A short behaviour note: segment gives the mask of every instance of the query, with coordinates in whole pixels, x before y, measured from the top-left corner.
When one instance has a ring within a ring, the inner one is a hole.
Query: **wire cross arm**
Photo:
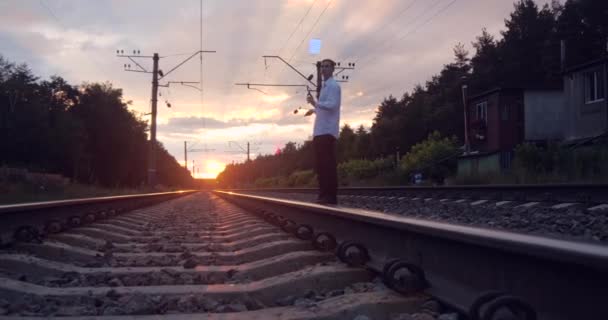
[[[148,73],[152,73],[145,68],[136,61],[130,57],[128,57],[135,65],[139,69],[131,69],[131,64],[124,64],[124,71],[133,72]]]
[[[256,90],[266,94],[266,93],[258,89],[252,87],[258,86],[267,87],[301,87],[306,88],[308,92],[314,91],[307,85],[305,84],[276,84],[256,83],[235,83],[235,85],[240,86],[245,86],[249,89]]]
[[[240,149],[243,151],[241,152],[246,152],[246,149],[241,146],[238,142],[234,141],[229,141],[228,144],[229,148],[233,146],[234,145]]]
[[[131,72],[146,73],[152,73],[152,72],[140,70],[136,70],[126,69],[123,71]]]
[[[167,72],[162,75],[162,76],[158,78],[161,79],[167,76],[172,72],[194,57],[199,54],[206,53],[216,53],[216,51],[214,50],[212,51],[200,50],[193,53],[193,54],[178,64]]]
[[[311,81],[311,77],[307,77],[294,67],[288,62],[281,57],[279,56],[268,55],[264,55],[263,58],[273,58],[281,60],[284,63],[297,73],[303,78],[307,80],[312,86],[316,88],[318,86],[313,82]]]
[[[120,54],[115,55],[118,57],[136,58],[153,58],[154,56],[135,55],[130,55]]]
[[[171,84],[178,84],[189,87],[193,88],[199,91],[203,91],[200,88],[192,84],[200,84],[200,82],[196,81],[170,81],[163,85],[159,85],[159,87],[170,87]]]
[[[203,148],[199,148],[197,149],[189,149],[188,152],[205,152],[216,151],[216,149]]]
[[[139,51],[134,51],[134,55],[127,54],[123,54],[121,50],[117,50],[117,57],[122,57],[127,58],[132,62],[139,68],[137,69],[130,69],[131,67],[130,63],[129,65],[125,64],[125,71],[133,72],[152,73],[147,70],[147,69],[137,62],[134,58],[153,58],[153,56],[143,56],[138,54]]]
[[[240,86],[260,86],[279,87],[308,87],[308,85],[302,84],[275,84],[255,83],[235,83],[235,85]]]
[[[303,84],[275,84],[255,83],[235,83],[235,85],[240,86],[246,86],[248,90],[249,89],[258,91],[266,95],[267,93],[259,89],[253,87],[256,87],[254,86],[271,87],[305,87],[309,93],[313,90],[307,85]]]

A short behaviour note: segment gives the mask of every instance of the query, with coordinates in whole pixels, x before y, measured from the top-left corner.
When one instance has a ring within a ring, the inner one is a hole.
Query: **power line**
[[[192,54],[192,52],[183,52],[185,53],[180,53],[170,54],[162,56],[160,57],[163,58],[170,57],[183,56]]]
[[[293,58],[297,52],[297,51],[304,42],[312,32],[315,28],[318,23],[329,7],[333,1],[334,0],[329,0],[326,6],[319,16],[318,17],[306,36],[305,36],[296,48],[289,59],[288,60],[289,63]]]
[[[40,0],[39,3],[40,3],[42,7],[44,7],[55,20],[65,29],[67,29],[60,20],[51,9],[51,8],[47,6],[47,4],[43,1],[45,0]]]
[[[200,42],[199,50],[203,51],[203,0],[200,0],[201,7],[200,24]],[[200,75],[201,89],[201,108],[203,108],[203,57],[203,53],[201,52],[200,59],[200,72],[199,77]]]
[[[415,28],[399,38],[397,40],[401,40],[411,34],[412,34],[422,27],[428,23],[440,14],[442,13],[452,6],[457,0],[452,0],[452,1],[438,11],[436,12],[421,24],[416,27]]]
[[[203,56],[201,52],[200,59],[200,65],[199,78],[201,91],[200,92],[200,98],[203,129],[202,136],[204,148],[206,148],[205,138],[206,132],[206,120],[204,112],[204,91],[203,60]],[[200,40],[199,42],[200,48],[201,51],[203,47],[203,0],[200,0]]]
[[[282,52],[285,47],[289,42],[295,33],[301,25],[310,12],[312,8],[313,8],[317,1],[318,0],[314,0],[310,7],[309,7],[307,11],[301,19],[297,25],[293,30],[287,40],[283,45],[279,51],[280,52],[276,55],[281,55]]]
[[[387,38],[378,45],[374,46],[375,50],[370,51],[366,54],[358,58],[354,62],[358,62],[368,57],[377,52],[386,51],[384,50],[387,45],[391,45],[395,43],[394,36],[395,35],[391,35],[391,36]],[[425,15],[433,9],[439,4],[440,4],[442,0],[437,0],[420,13],[414,17],[414,18],[410,23],[410,25],[415,25],[421,17]]]
[[[445,6],[440,9],[430,16],[423,22],[415,26],[392,43],[393,45],[396,41],[401,40],[414,33],[451,7],[457,0],[453,0]],[[376,86],[367,90],[367,93],[378,92],[380,88],[388,91],[392,88],[396,88],[403,85],[399,83],[393,83],[387,87],[385,84],[380,83]],[[357,61],[367,58],[371,57],[369,54],[368,55],[358,59]],[[408,92],[405,88],[403,92]],[[363,62],[369,62],[369,58],[368,60]],[[395,97],[399,97],[402,93]],[[424,15],[422,13],[419,17]],[[425,13],[429,11],[427,9]],[[391,47],[389,46],[387,49]]]
[[[377,46],[374,46],[375,50],[369,52],[361,57],[357,58],[358,59],[354,62],[358,62],[361,60],[368,57],[374,53],[374,52],[385,51],[387,50],[384,50],[388,43],[389,46],[395,43],[395,40],[390,40],[395,38],[392,36],[388,38],[387,38]],[[440,4],[442,0],[437,0],[420,13],[414,17],[414,18],[410,23],[411,26],[415,25],[421,17],[422,17],[432,10],[439,4]]]
[[[385,52],[391,47],[408,36],[414,33],[427,24],[454,4],[458,0],[452,0],[452,1],[429,17],[429,18],[422,23],[414,27],[407,32],[401,36],[394,40],[389,43],[388,41],[392,39],[388,39],[382,43],[383,46],[378,50],[376,52],[380,51]],[[439,4],[442,0],[439,0],[436,2],[416,18],[415,21],[422,17],[429,12]],[[357,62],[364,60],[366,63],[373,56],[371,53],[359,58],[354,62]]]
[[[406,12],[409,11],[418,0],[413,0],[401,11],[396,15],[395,14],[394,18],[380,27],[374,30],[371,34],[377,34],[384,29],[395,22],[399,18]],[[347,58],[342,60],[346,61],[350,60],[354,57],[350,56]]]
[[[436,12],[421,24],[419,25],[402,36],[400,39],[402,39],[418,30],[423,26],[429,22],[443,12],[453,5],[457,0],[452,0],[450,3],[438,11]],[[389,89],[395,88],[402,85],[398,83],[393,83],[393,84],[387,87],[385,84],[381,83],[376,86],[376,87],[369,90],[368,93],[375,92],[376,92],[380,89],[385,89],[389,92],[388,88]],[[395,96],[399,98],[399,95]]]
[[[69,29],[66,24],[62,21],[46,3],[44,0],[39,0],[40,5],[49,13],[52,18],[56,21],[60,28],[64,29],[66,33]],[[96,64],[101,65],[103,65],[102,64],[98,58],[94,55],[88,55],[89,58],[93,60]]]

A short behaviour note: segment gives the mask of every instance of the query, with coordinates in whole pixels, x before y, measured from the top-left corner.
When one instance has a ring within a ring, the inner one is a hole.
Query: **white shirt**
[[[321,90],[318,102],[316,103],[315,112],[316,115],[314,125],[313,136],[315,136],[330,134],[337,138],[339,135],[340,107],[341,103],[341,89],[337,82],[336,82],[333,77],[325,80]]]

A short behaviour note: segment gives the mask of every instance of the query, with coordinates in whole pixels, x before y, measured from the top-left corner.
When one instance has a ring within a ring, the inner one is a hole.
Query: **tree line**
[[[26,64],[16,64],[0,56],[0,166],[24,168],[37,172],[60,174],[77,182],[108,187],[137,187],[146,182],[148,145],[147,137],[148,123],[128,108],[130,101],[124,101],[122,89],[114,88],[110,83],[88,83],[78,86],[70,84],[61,77],[53,76],[46,80],[40,80]],[[193,180],[190,175],[159,142],[156,147],[157,157],[158,183],[165,186],[189,186]]]
[[[413,146],[420,143],[432,133],[437,132],[442,136],[453,138],[462,143],[464,135],[463,110],[461,86],[467,84],[469,93],[475,94],[497,87],[560,87],[562,80],[562,68],[579,64],[605,56],[608,49],[608,0],[568,0],[562,4],[558,1],[540,7],[531,0],[519,0],[505,22],[505,28],[497,39],[484,28],[472,43],[475,52],[471,57],[465,46],[459,43],[454,48],[454,61],[444,65],[440,72],[400,96],[385,97],[378,107],[370,129],[362,127],[354,129],[347,124],[342,127],[338,141],[338,158],[340,162],[356,159],[374,159],[407,154]],[[265,155],[248,162],[228,165],[218,178],[226,186],[253,184],[256,179],[289,174],[298,170],[310,170],[313,166],[310,140],[300,145],[290,142],[277,155]],[[563,39],[566,44],[565,66],[561,64],[560,43]]]

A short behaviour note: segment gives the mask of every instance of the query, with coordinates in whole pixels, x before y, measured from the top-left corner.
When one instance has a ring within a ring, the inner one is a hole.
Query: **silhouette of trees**
[[[53,76],[48,80],[40,81],[25,64],[15,65],[0,56],[0,165],[25,168],[38,172],[58,173],[80,182],[111,187],[133,187],[145,183],[148,146],[147,135],[147,123],[128,109],[129,102],[124,101],[121,89],[114,88],[108,83],[90,83],[78,87],[70,84],[61,77]],[[159,143],[158,147],[158,161],[159,183],[168,186],[188,185],[192,182],[189,174]]]

